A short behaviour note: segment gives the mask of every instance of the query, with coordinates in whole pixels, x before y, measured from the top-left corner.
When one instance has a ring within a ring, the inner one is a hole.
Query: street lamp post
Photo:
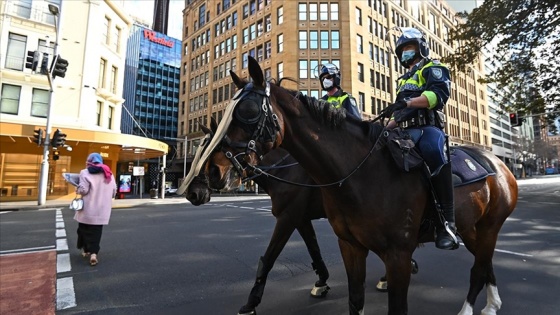
[[[45,140],[43,144],[43,159],[41,165],[38,192],[38,205],[44,205],[46,202],[48,179],[49,163],[48,159],[49,155],[50,140],[50,136],[52,129],[52,125],[51,118],[54,99],[54,91],[50,71],[47,70],[47,76],[50,87],[50,92],[47,112]],[[58,7],[52,4],[48,4],[49,11],[52,13],[55,19],[55,29],[56,33],[55,44],[53,55],[53,59],[57,57],[58,51],[58,44],[60,36],[60,12]]]
[[[183,157],[184,161],[183,174],[183,180],[186,176],[187,172],[186,173],[187,157],[187,144],[188,138],[186,135],[184,139],[180,138],[178,138],[164,137],[164,139],[170,140],[183,141],[184,143]]]

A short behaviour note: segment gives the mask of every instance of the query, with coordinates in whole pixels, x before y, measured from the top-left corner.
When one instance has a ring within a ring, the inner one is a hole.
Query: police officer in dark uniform
[[[328,92],[321,98],[324,100],[332,104],[333,107],[338,108],[342,107],[345,108],[347,113],[361,120],[361,113],[357,106],[354,98],[349,94],[343,91],[340,86],[341,83],[340,72],[336,65],[330,63],[322,65],[319,77],[320,83],[323,90]]]
[[[418,139],[418,147],[432,174],[431,181],[437,197],[437,205],[446,222],[436,228],[436,247],[443,249],[454,249],[458,248],[456,233],[453,196],[453,186],[450,162],[446,153],[447,137],[443,130],[445,126],[445,119],[442,111],[450,95],[450,76],[449,69],[438,61],[429,58],[429,47],[422,32],[414,28],[400,28],[402,35],[397,39],[395,51],[402,66],[410,70],[398,79],[398,85],[396,102],[388,106],[382,114],[386,117],[391,117],[388,128],[400,127],[406,130],[413,138]]]

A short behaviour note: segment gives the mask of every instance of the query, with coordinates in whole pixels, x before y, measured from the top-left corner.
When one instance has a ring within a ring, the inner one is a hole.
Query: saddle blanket
[[[484,163],[479,163],[476,157],[472,156],[466,152],[456,147],[451,149],[451,161],[454,187],[466,185],[486,178],[495,174],[491,168],[487,165],[483,166]]]

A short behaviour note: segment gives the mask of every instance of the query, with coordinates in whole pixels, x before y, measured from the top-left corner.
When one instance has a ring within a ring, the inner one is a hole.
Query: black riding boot
[[[443,166],[438,174],[432,177],[432,183],[437,199],[438,205],[445,220],[442,225],[438,225],[436,229],[436,247],[440,249],[449,249],[447,250],[457,249],[459,246],[457,238],[455,234],[456,232],[453,195],[454,192],[451,169],[451,164],[448,163]]]

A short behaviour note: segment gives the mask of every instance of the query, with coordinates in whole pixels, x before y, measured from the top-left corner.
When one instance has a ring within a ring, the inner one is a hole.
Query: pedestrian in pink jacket
[[[99,153],[91,153],[88,157],[86,163],[86,169],[81,170],[79,177],[79,184],[75,193],[82,195],[84,205],[82,211],[76,211],[74,219],[79,222],[77,233],[78,235],[77,248],[82,250],[82,256],[86,258],[90,257],[90,264],[94,267],[98,262],[98,253],[100,249],[100,242],[102,234],[103,225],[108,225],[110,219],[112,207],[112,200],[116,194],[116,183],[112,172],[108,166],[103,163],[103,159]]]

